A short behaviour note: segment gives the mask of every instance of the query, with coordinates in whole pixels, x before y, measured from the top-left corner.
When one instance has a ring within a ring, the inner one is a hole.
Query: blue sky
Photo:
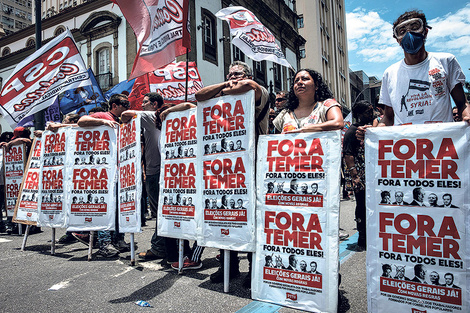
[[[377,0],[373,1],[355,0],[345,0],[349,57],[349,66],[353,71],[362,70],[369,76],[376,76],[381,80],[383,73],[387,67],[403,58],[403,51],[396,41],[392,36],[392,24],[399,15],[411,9],[420,9],[425,13],[429,24],[432,28],[429,32],[425,46],[427,51],[436,52],[448,52],[455,55],[465,73],[468,82],[470,79],[470,2],[453,0],[441,1],[432,0],[406,1],[402,0],[394,1]]]

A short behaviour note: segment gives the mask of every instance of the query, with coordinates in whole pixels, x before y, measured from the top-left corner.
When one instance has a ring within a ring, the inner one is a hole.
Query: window
[[[207,10],[203,9],[202,15],[203,49],[203,56],[204,60],[212,61],[210,62],[217,64],[217,58],[216,23],[215,17]]]
[[[267,86],[266,71],[266,61],[256,62],[258,61],[253,61],[254,65],[254,80],[263,86]]]
[[[108,48],[104,48],[98,51],[98,74],[104,74],[110,72],[110,70],[109,63],[110,65],[109,58],[109,50]]]
[[[299,49],[299,57],[302,59],[306,57],[306,55],[305,46],[301,46]]]
[[[245,62],[245,56],[243,52],[237,47],[235,45],[231,45],[233,46],[233,61],[240,61]]]
[[[299,15],[298,19],[297,20],[297,27],[299,28],[303,28],[304,26],[304,20],[303,15]]]

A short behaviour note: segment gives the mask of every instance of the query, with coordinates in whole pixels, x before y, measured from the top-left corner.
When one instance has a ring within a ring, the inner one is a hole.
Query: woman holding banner
[[[344,124],[341,109],[341,105],[333,99],[333,95],[319,73],[310,69],[301,69],[295,74],[293,84],[290,89],[288,101],[285,109],[283,109],[273,122],[276,128],[283,133],[310,132],[325,131],[342,129]]]

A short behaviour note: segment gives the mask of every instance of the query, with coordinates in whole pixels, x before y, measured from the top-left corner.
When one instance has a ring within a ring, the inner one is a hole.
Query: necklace
[[[297,117],[294,111],[292,111],[292,114],[296,123],[297,123],[297,128],[300,129],[301,127],[300,123],[301,123],[299,119]],[[312,114],[313,111],[317,108],[318,104],[318,102],[316,102],[312,110],[309,115],[308,115],[305,117],[302,118],[304,119]]]

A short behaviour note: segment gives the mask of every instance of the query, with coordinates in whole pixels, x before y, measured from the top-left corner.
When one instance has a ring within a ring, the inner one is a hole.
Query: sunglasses
[[[275,102],[280,102],[285,101],[288,99],[284,98],[277,98],[276,97]]]

